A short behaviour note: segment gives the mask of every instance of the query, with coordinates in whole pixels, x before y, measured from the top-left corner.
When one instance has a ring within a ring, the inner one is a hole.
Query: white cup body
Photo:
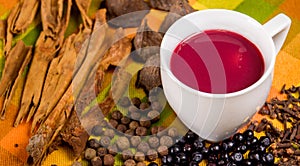
[[[161,73],[163,88],[167,99],[170,105],[184,124],[201,137],[213,142],[222,140],[231,136],[237,129],[254,115],[259,107],[262,106],[268,95],[272,82],[274,68],[277,51],[274,44],[274,40],[268,31],[262,25],[252,18],[239,12],[221,9],[209,9],[192,13],[183,17],[175,22],[167,31],[163,39],[160,52],[161,56]],[[201,92],[193,89],[185,85],[174,76],[170,69],[170,62],[173,51],[180,42],[186,38],[194,34],[199,33],[205,30],[210,30],[215,29],[228,30],[240,34],[256,45],[262,54],[264,59],[265,67],[265,71],[262,77],[255,83],[245,89],[236,92],[225,94],[214,94]]]

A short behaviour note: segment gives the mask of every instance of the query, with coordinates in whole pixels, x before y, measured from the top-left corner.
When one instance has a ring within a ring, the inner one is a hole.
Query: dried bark
[[[34,55],[28,74],[22,98],[21,108],[17,117],[14,125],[17,126],[27,115],[27,122],[32,118],[34,114],[39,103],[45,80],[49,64],[56,55],[63,43],[64,34],[68,24],[70,16],[71,6],[71,0],[68,0],[66,11],[64,16],[62,16],[63,10],[62,0],[56,3],[51,1],[43,0],[41,3],[41,12],[43,28],[43,31],[41,32],[36,44]]]
[[[103,102],[99,103],[99,106],[104,116],[107,116],[108,114],[115,105],[123,95],[127,89],[129,85],[130,81],[132,77],[130,73],[126,72],[124,69],[120,68],[115,72],[115,74],[112,81],[112,86],[108,95],[104,100]]]
[[[92,21],[87,14],[91,3],[91,0],[75,0],[75,2],[79,10],[80,11],[84,26],[90,29],[92,28]]]
[[[165,18],[160,27],[159,32],[164,33],[165,33],[174,22],[183,16],[193,12],[195,11],[190,5],[188,2],[184,1],[180,2],[181,1],[177,1],[174,5],[171,6],[170,11]]]
[[[10,50],[12,46],[12,41],[14,33],[15,34],[23,33],[33,21],[35,18],[39,5],[40,1],[36,0],[20,0],[18,4],[13,8],[8,17],[7,22],[7,32],[5,49],[4,49],[7,54]]]
[[[6,61],[3,71],[3,74],[0,83],[0,98],[1,103],[0,104],[0,114],[2,118],[4,120],[6,104],[9,103],[10,99],[9,100],[11,93],[12,88],[14,91],[14,87],[16,83],[16,79],[22,75],[22,71],[24,71],[25,66],[28,64],[31,58],[31,47],[27,46],[21,41],[18,41],[16,45],[11,51],[8,55]]]
[[[146,95],[152,89],[156,87],[162,86],[160,71],[160,58],[159,54],[155,54],[157,55],[154,55],[147,60],[143,68],[138,72],[138,76],[137,80],[136,85],[138,88],[142,88],[146,91]]]
[[[170,11],[171,8],[173,4],[175,4],[179,2],[188,2],[188,0],[151,0],[149,1],[150,7],[157,9],[166,11]]]
[[[146,19],[145,22],[140,26],[136,35],[134,39],[134,46],[136,50],[138,60],[144,62],[150,57],[155,54],[159,53],[160,46],[162,39],[162,35],[159,33],[154,31],[148,26],[147,21]]]
[[[147,3],[142,0],[133,0],[129,1],[125,0],[106,0],[106,8],[107,8],[110,20],[109,23],[114,26],[119,27],[124,27],[122,28],[129,27],[138,27],[145,16],[150,10],[150,8]]]

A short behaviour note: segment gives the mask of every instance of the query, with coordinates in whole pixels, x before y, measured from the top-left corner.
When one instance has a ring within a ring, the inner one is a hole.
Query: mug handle
[[[269,34],[272,38],[275,46],[276,55],[277,55],[281,48],[286,38],[291,25],[291,19],[286,15],[281,13],[281,14],[276,15],[276,16],[263,25],[263,27]]]

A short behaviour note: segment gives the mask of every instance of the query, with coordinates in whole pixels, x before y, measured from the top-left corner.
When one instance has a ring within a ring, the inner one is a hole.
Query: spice
[[[157,122],[160,118],[160,113],[158,111],[154,110],[150,111],[147,115],[147,116],[153,123]]]
[[[92,134],[96,136],[101,136],[103,133],[103,127],[99,125],[97,125],[93,127],[92,130]]]
[[[176,128],[175,127],[171,127],[168,131],[168,135],[173,138],[177,137],[178,136],[178,132]]]
[[[156,150],[152,149],[149,149],[147,153],[147,158],[151,161],[153,161],[157,159],[158,158],[158,154]]]
[[[162,107],[160,103],[161,102],[156,101],[154,102],[152,102],[151,105],[152,109],[160,112],[162,111]]]
[[[149,128],[151,126],[151,122],[148,118],[144,117],[142,117],[139,122],[140,124],[140,126],[147,128]]]
[[[134,156],[131,150],[129,149],[125,149],[127,150],[123,150],[121,154],[122,154],[122,158],[124,161],[129,159],[133,159],[133,155]]]
[[[123,137],[119,137],[116,142],[117,145],[120,150],[124,150],[129,148],[130,147],[130,143],[127,137],[121,136]]]
[[[89,139],[87,143],[88,147],[95,149],[99,148],[100,146],[100,144],[98,140],[94,139],[90,139],[90,141]]]
[[[159,145],[159,138],[155,137],[157,136],[153,136],[148,139],[148,144],[149,142],[150,147],[155,148],[157,148]]]
[[[157,150],[160,156],[164,156],[168,155],[168,147],[164,145],[160,145],[162,146],[159,146]]]
[[[109,145],[107,148],[109,154],[114,155],[116,155],[118,151],[118,148],[116,144],[112,144],[114,145]]]
[[[103,147],[99,147],[97,150],[97,155],[101,157],[103,157],[106,153],[107,155],[107,149]]]
[[[142,102],[139,107],[142,111],[144,111],[148,109],[150,105],[146,102]]]
[[[130,118],[134,120],[139,120],[141,116],[142,115],[138,112],[131,112],[130,114]]]
[[[139,127],[136,128],[136,132],[135,130],[136,135],[141,136],[146,136],[147,134],[147,128],[139,126]]]
[[[150,148],[148,143],[147,142],[143,142],[143,141],[138,145],[137,149],[142,152],[147,153],[147,152]]]
[[[109,121],[110,125],[114,128],[116,128],[118,124],[118,121],[114,119],[110,119]]]
[[[113,166],[114,164],[114,157],[110,154],[106,154],[103,159],[103,162],[105,166]]]
[[[140,151],[136,152],[136,153],[134,157],[134,160],[139,161],[137,162],[141,162],[145,161],[145,154],[143,152]]]
[[[128,116],[123,116],[120,121],[121,121],[122,124],[127,125],[131,122],[130,118],[126,117]]]
[[[138,108],[140,107],[141,101],[138,97],[135,97],[131,98],[131,101],[134,106]]]
[[[100,139],[100,145],[104,147],[108,147],[110,145],[110,141],[111,141],[110,137],[106,136],[102,136]]]
[[[91,161],[91,165],[94,166],[102,166],[102,159],[98,156],[96,157],[94,157]]]
[[[106,128],[106,130],[104,132],[104,136],[107,136],[112,139],[115,135],[115,131],[112,129]]]
[[[135,165],[138,166],[145,166],[147,165],[143,162],[139,162]]]
[[[122,124],[119,124],[116,129],[121,132],[124,133],[127,129],[126,125]]]
[[[160,139],[160,145],[164,145],[168,147],[171,147],[173,144],[173,139],[169,136],[162,136]]]
[[[124,166],[136,166],[136,162],[132,159],[129,159],[124,162]]]
[[[139,128],[139,123],[136,121],[131,121],[129,125],[129,128],[135,130],[138,126]]]
[[[156,135],[158,131],[158,126],[154,126],[152,127],[151,128],[151,133],[152,135]]]
[[[138,108],[136,106],[132,105],[130,106],[129,106],[128,110],[130,113],[138,111]]]
[[[130,139],[131,144],[133,147],[137,147],[141,142],[141,137],[139,136],[132,136]]]
[[[130,104],[130,99],[127,97],[125,96],[121,98],[118,103],[119,103],[120,106],[127,108],[129,105],[130,107],[131,102]]]
[[[87,148],[85,151],[84,157],[88,160],[90,160],[94,158],[95,156],[96,158],[96,150],[95,149]]]
[[[125,135],[126,134],[130,136],[133,136],[135,134],[135,130],[131,129],[129,129],[125,131]]]
[[[112,112],[111,115],[112,118],[118,121],[119,120],[123,117],[123,114],[118,110],[116,110]]]

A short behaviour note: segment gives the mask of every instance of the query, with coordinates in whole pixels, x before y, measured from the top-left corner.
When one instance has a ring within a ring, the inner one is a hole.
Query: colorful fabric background
[[[263,24],[271,18],[279,13],[283,13],[289,16],[292,20],[292,25],[286,41],[276,60],[275,73],[271,91],[270,92],[269,98],[280,95],[278,93],[284,83],[289,87],[292,85],[300,85],[300,21],[300,0],[232,0],[228,1],[220,0],[189,0],[193,7],[200,10],[210,8],[223,8],[238,11],[249,15]],[[30,124],[22,124],[16,128],[12,127],[16,112],[8,112],[5,122],[0,120],[0,166],[11,166],[24,165],[27,158],[27,154],[25,149],[29,138],[29,130]],[[71,150],[65,147],[64,146],[50,155],[44,163],[46,166],[55,165],[62,166],[71,165],[73,159]],[[0,0],[0,19],[5,17],[13,6],[17,3],[18,0]],[[31,38],[36,38],[36,34],[33,33],[26,38],[23,39],[29,42]],[[153,19],[159,19],[163,16],[158,13],[153,16]]]

